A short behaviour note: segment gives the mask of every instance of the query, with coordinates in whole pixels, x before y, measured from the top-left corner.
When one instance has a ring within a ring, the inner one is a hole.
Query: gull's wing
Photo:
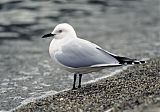
[[[56,60],[60,63],[68,67],[76,68],[85,67],[94,67],[107,66],[115,66],[120,65],[118,60],[111,54],[104,50],[98,46],[88,41],[81,39],[77,38],[66,44],[61,47],[61,51],[56,52],[55,55]]]
[[[113,57],[119,61],[119,64],[123,65],[124,64],[139,64],[146,63],[146,61],[144,61],[140,60],[140,61],[136,59],[132,59],[127,57],[119,56],[109,52],[99,47],[96,47],[103,52],[104,52],[111,55]],[[103,66],[104,66],[104,65],[103,64]],[[108,64],[108,66],[109,66],[109,65]]]

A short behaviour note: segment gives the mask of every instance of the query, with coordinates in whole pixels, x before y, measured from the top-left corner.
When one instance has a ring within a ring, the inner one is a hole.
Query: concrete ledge
[[[158,57],[159,58],[149,60],[146,64],[131,66],[126,70],[120,73],[115,75],[91,84],[83,85],[83,87],[82,88],[75,91],[71,90],[62,92],[57,94],[40,99],[37,100],[22,106],[15,109],[14,112],[37,112],[66,111],[71,111],[75,112],[76,111],[80,112],[87,111],[101,111],[112,112],[122,111],[126,110],[128,112],[132,111],[136,111],[136,112],[141,110],[141,112],[147,108],[151,108],[160,109],[158,106],[160,107],[160,58]],[[151,106],[147,106],[147,105],[151,105]]]

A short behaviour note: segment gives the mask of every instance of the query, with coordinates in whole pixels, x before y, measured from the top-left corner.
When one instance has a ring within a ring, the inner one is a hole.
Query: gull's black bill
[[[56,34],[52,34],[50,33],[45,35],[41,38],[45,38],[53,36]]]

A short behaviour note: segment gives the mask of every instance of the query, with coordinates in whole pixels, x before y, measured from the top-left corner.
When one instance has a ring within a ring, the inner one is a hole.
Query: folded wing
[[[63,46],[62,47],[60,52],[56,52],[55,54],[55,58],[56,58],[58,62],[68,67],[76,68],[85,67],[94,67],[105,66],[109,65],[114,66],[120,65],[119,61],[114,57],[115,55],[112,54],[106,51],[105,51],[98,46],[88,41],[81,39],[76,39]]]

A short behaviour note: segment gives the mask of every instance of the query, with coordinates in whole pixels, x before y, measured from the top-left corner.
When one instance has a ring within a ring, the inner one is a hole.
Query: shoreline
[[[36,112],[61,111],[106,111],[108,110],[110,112],[115,111],[115,112],[119,111],[123,111],[127,110],[127,112],[141,111],[141,112],[147,108],[157,108],[160,104],[160,57],[159,57],[152,59],[148,60],[146,64],[136,65],[127,67],[127,69],[121,72],[109,77],[100,80],[96,82],[87,84],[82,86],[83,87],[75,91],[71,90],[68,90],[63,92],[57,93],[54,95],[50,95],[46,97],[41,98],[22,106],[17,107],[17,108],[11,111],[16,112],[28,112],[28,111],[32,112]]]

